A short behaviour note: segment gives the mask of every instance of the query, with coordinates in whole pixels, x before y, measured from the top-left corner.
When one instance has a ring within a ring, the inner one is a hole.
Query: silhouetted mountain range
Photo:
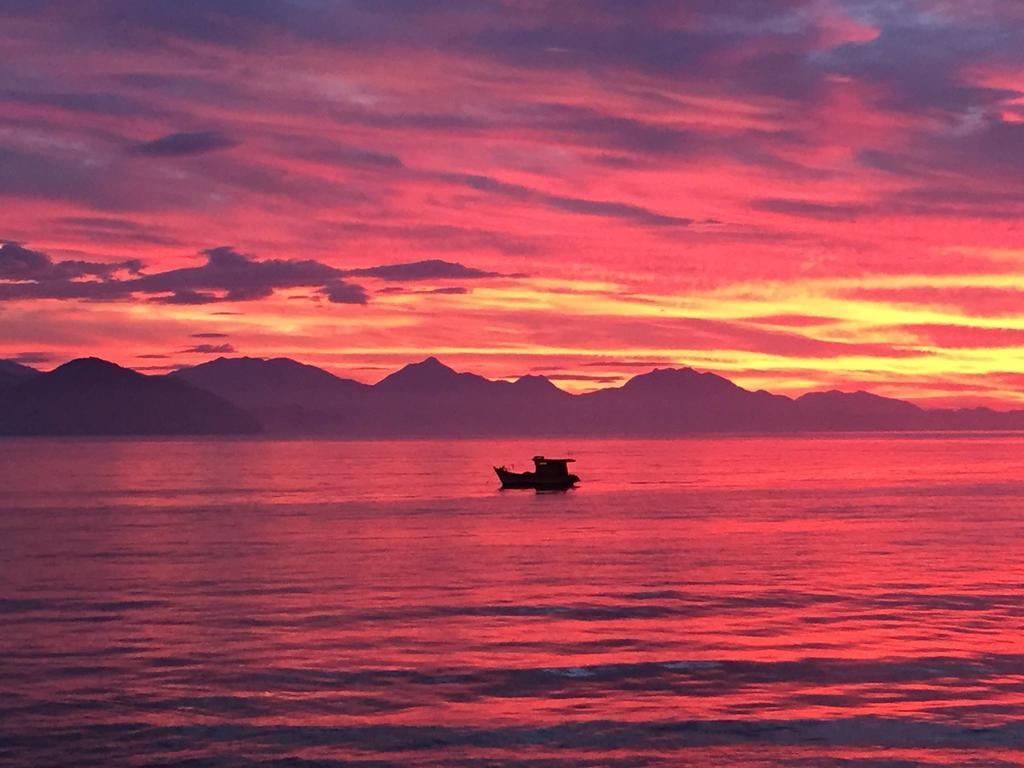
[[[219,434],[252,433],[260,431],[259,423],[245,411],[215,395],[182,382],[164,377],[147,376],[95,358],[84,358],[69,362],[48,373],[28,375],[0,391],[0,435],[124,435]]]
[[[749,391],[720,376],[687,368],[655,370],[635,377],[622,386],[578,395],[567,394],[543,376],[525,376],[513,382],[490,380],[471,373],[459,373],[432,357],[397,370],[373,386],[336,376],[324,370],[287,359],[221,358],[164,376],[146,376],[94,359],[76,360],[44,375],[22,366],[13,370],[13,384],[0,377],[0,434],[189,434],[244,433],[261,429],[269,434],[322,435],[365,438],[545,435],[664,436],[706,433],[783,433],[821,431],[1024,430],[1024,411],[997,412],[989,409],[927,410],[910,403],[867,393],[817,392],[794,399],[761,391]],[[6,376],[9,365],[1,365],[0,376]]]
[[[568,394],[543,376],[525,376],[513,382],[490,380],[475,374],[457,372],[431,356],[422,362],[410,364],[369,386],[288,360],[220,359],[170,374],[211,391],[252,412],[270,433],[327,434],[363,437],[491,436],[556,434],[662,436],[698,433],[907,430],[1024,429],[1024,411],[998,412],[987,409],[955,410],[924,410],[913,404],[866,393],[820,392],[794,399],[765,392],[747,390],[720,376],[687,369],[660,369],[635,377],[622,386],[579,395]]]
[[[237,359],[222,358],[169,375],[205,387],[252,412],[269,432],[297,434],[329,434],[368,437],[403,437],[535,434],[557,432],[574,398],[541,377],[525,377],[516,382],[492,381],[472,373],[458,373],[432,357],[418,363],[410,364],[371,387],[312,368],[324,377],[317,380],[315,396],[306,396],[310,389],[310,366],[282,366],[279,361],[246,360],[245,367],[239,367]],[[253,382],[259,377],[254,368],[265,366],[275,385],[259,390]],[[232,393],[244,392],[240,398]]]

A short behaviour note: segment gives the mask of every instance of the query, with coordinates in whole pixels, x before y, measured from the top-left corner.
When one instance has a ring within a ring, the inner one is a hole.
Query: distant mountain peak
[[[194,370],[214,370],[219,369],[241,371],[257,371],[278,370],[318,372],[324,376],[334,376],[329,372],[311,365],[299,362],[293,359],[285,357],[267,358],[245,356],[231,357],[220,356],[212,360],[202,363],[190,368]]]
[[[527,374],[519,377],[514,383],[523,385],[538,386],[540,385],[545,386],[549,385],[554,386],[550,379],[543,375],[531,374]]]
[[[415,369],[454,372],[456,371],[443,363],[436,356],[430,356],[418,363],[413,363],[406,366],[407,369]]]
[[[731,381],[714,373],[701,373],[690,367],[675,369],[671,368],[655,369],[648,373],[635,376],[626,383],[623,388],[632,391],[690,391],[706,394],[712,392],[735,392],[743,389]]]
[[[114,363],[94,356],[73,359],[59,366],[56,370],[114,370],[112,369],[126,370]]]
[[[435,357],[431,356],[422,361],[408,364],[402,368],[381,380],[375,387],[385,390],[400,389],[435,389],[439,387],[448,387],[465,380],[485,380],[481,377],[471,374],[458,373]]]
[[[567,394],[549,379],[545,376],[529,374],[520,377],[513,382],[513,387],[525,393],[540,395],[551,393]]]
[[[88,383],[94,382],[101,383],[132,380],[146,378],[141,374],[135,371],[96,357],[86,357],[71,360],[59,366],[49,373],[41,375],[47,379]]]

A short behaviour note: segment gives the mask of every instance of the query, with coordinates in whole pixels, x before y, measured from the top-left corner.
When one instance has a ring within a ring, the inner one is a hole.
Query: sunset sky
[[[0,356],[45,368],[90,354],[153,373],[226,355],[289,356],[367,382],[432,353],[454,367],[500,378],[540,372],[572,392],[610,385],[655,367],[688,365],[727,376],[744,386],[792,394],[823,388],[866,389],[931,405],[1024,406],[1024,4],[1018,0],[594,0],[589,2],[356,0],[72,1],[0,0]]]

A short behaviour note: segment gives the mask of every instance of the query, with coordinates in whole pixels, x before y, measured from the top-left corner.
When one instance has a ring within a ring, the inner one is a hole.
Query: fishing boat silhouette
[[[506,466],[494,467],[503,489],[518,489],[525,488],[541,490],[564,490],[572,487],[581,480],[577,475],[569,473],[567,464],[576,460],[571,458],[547,458],[539,455],[533,457],[534,471],[518,473],[511,470]]]

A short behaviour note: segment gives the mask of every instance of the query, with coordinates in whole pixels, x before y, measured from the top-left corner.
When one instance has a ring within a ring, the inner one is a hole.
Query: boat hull
[[[512,472],[502,467],[494,467],[495,471],[504,489],[513,489],[558,490],[565,490],[573,487],[579,480],[578,476],[571,474],[561,477],[544,477],[532,472],[518,473]]]

